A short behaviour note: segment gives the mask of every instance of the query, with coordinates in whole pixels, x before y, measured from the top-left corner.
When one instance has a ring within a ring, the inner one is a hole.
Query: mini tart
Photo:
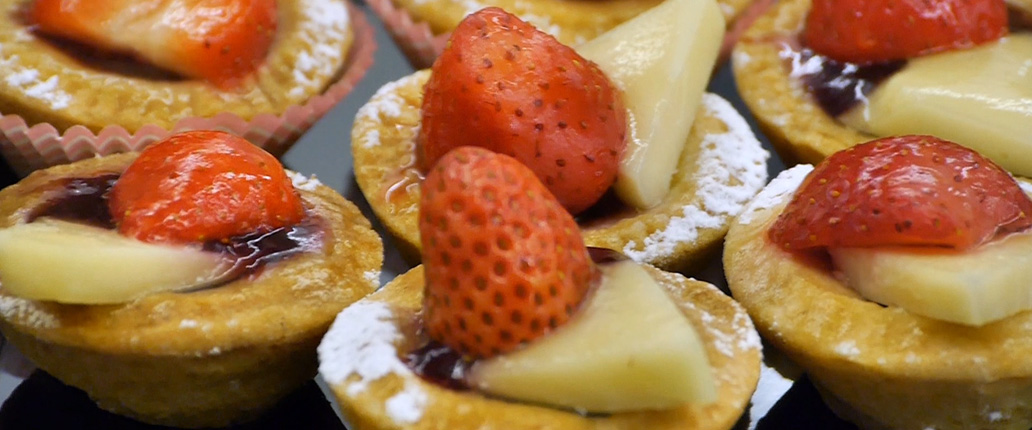
[[[307,211],[326,227],[323,251],[302,253],[267,266],[257,275],[247,276],[215,288],[187,293],[156,293],[125,304],[97,306],[32,301],[8,295],[0,285],[0,327],[5,337],[38,366],[65,383],[84,390],[101,408],[149,423],[182,427],[216,427],[250,419],[316,375],[316,346],[338,312],[378,287],[383,254],[382,241],[356,207],[327,186],[296,174],[295,181]],[[122,172],[135,157],[132,153],[80,161],[39,171],[0,192],[0,228],[22,223],[29,212],[46,199],[57,180]]]
[[[731,220],[766,181],[766,160],[768,156],[744,120],[727,101],[714,94],[704,94],[700,112],[684,149],[668,195],[659,206],[640,212],[622,205],[603,215],[591,215],[589,220],[580,223],[586,245],[617,250],[636,261],[650,263],[666,270],[677,271],[699,267],[710,252],[716,252]],[[410,261],[419,261],[418,211],[420,174],[415,165],[415,139],[419,129],[422,89],[431,72],[424,70],[384,86],[358,112],[352,131],[352,152],[357,183],[377,216],[396,239],[395,244]],[[605,208],[592,208],[589,212],[605,212]]]
[[[970,327],[918,316],[897,307],[885,307],[864,299],[834,276],[827,262],[788,253],[769,241],[767,231],[811,167],[803,164],[785,172],[760,193],[731,228],[725,244],[724,266],[731,293],[748,311],[763,338],[804,368],[834,412],[866,428],[958,430],[980,428],[1027,430],[1032,424],[1032,363],[1027,358],[1032,349],[1032,312],[1023,312],[983,327]]]
[[[705,405],[690,405],[663,411],[648,411],[589,417],[567,411],[488,397],[475,391],[454,391],[426,381],[412,373],[398,357],[416,348],[422,339],[419,318],[423,293],[423,267],[419,266],[397,278],[382,289],[341,313],[319,347],[320,373],[329,384],[349,425],[361,429],[452,429],[456,430],[492,428],[519,429],[688,429],[711,430],[731,428],[741,415],[755,388],[759,377],[761,354],[759,339],[747,315],[740,306],[713,286],[647,266],[643,266],[667,291],[698,332],[705,346],[709,362],[713,369],[719,397],[716,402]]]
[[[814,99],[806,85],[794,77],[779,54],[782,49],[780,41],[795,41],[805,26],[805,20],[812,5],[812,0],[780,0],[771,7],[751,25],[735,46],[731,54],[732,69],[740,96],[753,114],[761,130],[787,165],[804,163],[815,164],[834,153],[862,142],[870,141],[878,137],[850,128],[826,113]]]
[[[370,0],[369,4],[372,9],[384,22],[415,68],[420,69],[429,67],[442,51],[451,32],[465,16],[483,8],[493,6],[502,8],[554,36],[565,45],[574,46],[585,42],[646,10],[660,4],[661,0],[474,0]],[[754,0],[718,0],[724,18],[729,24],[747,8]]]
[[[82,54],[91,50],[43,36],[25,24],[22,11],[31,3],[26,0],[0,0],[0,77],[0,142],[3,153],[15,170],[22,175],[39,168],[94,156],[138,149],[173,132],[194,129],[220,129],[240,135],[278,156],[282,154],[302,133],[346,95],[371,65],[375,48],[372,32],[362,13],[343,0],[278,0],[279,21],[276,37],[264,62],[234,90],[221,90],[204,81],[176,78],[125,59]]]

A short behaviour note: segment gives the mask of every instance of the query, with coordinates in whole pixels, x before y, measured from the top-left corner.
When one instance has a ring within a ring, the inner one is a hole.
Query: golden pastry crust
[[[376,289],[383,257],[381,240],[355,206],[326,186],[294,176],[307,211],[325,226],[325,244],[321,252],[302,253],[268,266],[256,276],[237,280],[216,288],[188,293],[157,293],[121,305],[73,305],[26,300],[8,295],[0,287],[0,326],[5,336],[35,363],[64,382],[84,390],[103,408],[147,422],[184,427],[220,426],[250,418],[314,376],[316,369],[315,347],[338,311]],[[22,223],[31,209],[44,201],[58,179],[122,172],[137,155],[133,153],[88,160],[38,171],[0,192],[0,228]]]
[[[731,293],[749,312],[762,336],[807,370],[812,379],[839,414],[868,428],[960,430],[973,428],[1028,429],[1032,424],[1032,365],[1025,352],[1032,351],[1032,312],[1024,312],[982,327],[968,327],[914,315],[896,307],[885,307],[864,299],[835,278],[826,262],[787,253],[769,241],[766,232],[809,169],[802,166],[775,180],[764,190],[731,228],[725,243],[724,265]],[[780,197],[774,190],[784,190]]]
[[[63,49],[39,36],[24,23],[21,11],[30,3],[25,0],[1,0],[0,9],[0,74],[7,78],[0,81],[0,113],[21,115],[30,126],[39,123],[50,123],[60,131],[79,124],[96,133],[107,125],[118,125],[134,133],[145,125],[153,124],[163,129],[171,129],[180,119],[229,113],[247,120],[264,113],[280,115],[289,107],[301,104],[323,91],[343,73],[354,37],[345,0],[278,0],[279,21],[276,38],[264,63],[235,90],[222,91],[204,81],[140,75],[129,70],[121,62],[99,67],[103,59],[92,65],[69,53],[82,48]]]
[[[454,391],[425,381],[406,370],[399,370],[375,379],[365,379],[354,373],[343,375],[334,369],[333,360],[342,359],[334,345],[336,330],[345,328],[350,321],[343,312],[320,347],[320,371],[330,384],[346,420],[356,428],[372,430],[393,429],[548,429],[561,430],[584,429],[685,429],[714,430],[731,428],[741,415],[758,382],[761,357],[759,340],[748,317],[739,305],[711,285],[643,265],[669,293],[679,307],[697,329],[714,372],[719,397],[716,402],[705,405],[689,405],[665,411],[648,411],[589,417],[552,408],[506,401],[485,396],[474,391]],[[381,290],[356,304],[356,309],[380,305],[389,310],[386,321],[399,335],[389,348],[398,356],[414,348],[419,338],[418,314],[422,305],[423,270],[420,266],[395,279]],[[407,399],[418,399],[402,409],[398,404],[391,405],[391,399]]]
[[[640,262],[646,262],[667,270],[680,271],[699,267],[719,246],[730,220],[766,181],[766,154],[744,121],[727,102],[715,95],[707,93],[682,155],[667,197],[659,206],[641,211],[625,208],[580,223],[586,245],[617,250]],[[352,151],[356,181],[379,219],[396,239],[395,244],[410,261],[419,261],[418,213],[420,173],[415,167],[415,138],[419,128],[422,89],[431,72],[425,70],[385,86],[358,112],[352,131]]]

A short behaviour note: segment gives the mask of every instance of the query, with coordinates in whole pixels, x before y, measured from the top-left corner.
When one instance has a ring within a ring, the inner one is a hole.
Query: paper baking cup
[[[63,133],[50,124],[42,123],[30,126],[22,117],[14,114],[0,116],[0,152],[17,175],[24,176],[35,170],[91,157],[138,150],[171,134],[191,130],[219,130],[238,135],[278,157],[282,155],[307,130],[350,92],[373,64],[376,45],[372,28],[364,14],[349,2],[348,7],[354,34],[354,39],[342,77],[321,94],[311,98],[303,105],[291,106],[281,114],[259,114],[249,121],[228,112],[211,117],[194,117],[181,119],[169,130],[156,125],[147,125],[132,133],[118,125],[107,126],[96,135],[86,127],[79,125],[68,128]]]
[[[428,23],[414,20],[407,11],[394,5],[393,0],[367,0],[368,6],[380,17],[395,43],[399,46],[413,67],[418,70],[430,67],[439,54],[443,51],[451,32],[447,32],[439,35],[434,35]]]

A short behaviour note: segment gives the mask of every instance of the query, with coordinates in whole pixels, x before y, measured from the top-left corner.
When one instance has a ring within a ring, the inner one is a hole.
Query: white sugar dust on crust
[[[404,378],[404,388],[386,400],[384,406],[387,415],[397,423],[413,423],[421,418],[428,400],[426,393],[417,385],[415,376],[398,357],[394,343],[401,340],[401,335],[392,320],[392,311],[386,303],[364,300],[351,305],[340,313],[318,347],[319,372],[330,385],[346,384],[345,393],[352,398],[365,391],[369,383],[392,374]],[[349,382],[352,375],[358,378]]]
[[[296,86],[290,90],[289,96],[297,98],[312,93],[318,93],[324,83],[316,77],[333,75],[343,63],[346,52],[336,47],[347,38],[350,25],[349,14],[345,3],[338,0],[305,0],[299,9],[305,14],[305,19],[300,20],[300,36],[313,47],[312,52],[303,51],[298,53],[293,74]]]
[[[38,99],[45,103],[53,110],[59,110],[67,108],[72,100],[72,96],[60,89],[58,76],[51,76],[45,79],[40,78],[41,73],[35,69],[27,68],[22,64],[19,56],[5,53],[4,47],[0,43],[0,76],[3,76],[3,82],[9,87],[20,90],[19,92],[31,98]]]
[[[1027,194],[1032,195],[1032,183],[1027,182],[1023,180],[1018,180],[1017,182],[1019,186],[1022,190],[1024,192]]]
[[[421,82],[426,79],[429,74],[429,70],[423,70],[384,85],[375,93],[367,103],[360,108],[356,115],[356,124],[366,123],[362,119],[369,119],[369,123],[378,126],[388,119],[398,118],[402,115],[403,109],[408,103],[400,94],[400,89],[411,85],[415,82]],[[372,148],[380,145],[380,136],[375,127],[364,133],[364,139],[360,142],[364,148]]]
[[[6,295],[0,297],[0,317],[7,321],[34,328],[55,328],[60,326],[58,319],[53,315],[39,308],[34,301],[22,298]]]
[[[664,230],[654,232],[640,242],[631,241],[621,251],[635,261],[648,262],[673,254],[678,244],[695,242],[701,229],[714,229],[724,227],[766,183],[768,151],[764,150],[744,119],[726,100],[715,94],[705,93],[701,105],[705,115],[714,116],[726,124],[728,131],[720,134],[712,134],[704,136],[697,162],[697,186],[695,202],[684,207],[681,216],[672,217]]]
[[[291,181],[294,188],[299,190],[308,191],[315,191],[322,183],[317,179],[315,175],[308,177],[302,174],[290,170],[286,170],[286,174]]]
[[[752,222],[754,217],[758,212],[772,208],[786,202],[800,185],[805,177],[813,171],[813,166],[809,165],[798,165],[783,171],[776,177],[761,191],[755,196],[738,217],[739,224],[748,224]]]

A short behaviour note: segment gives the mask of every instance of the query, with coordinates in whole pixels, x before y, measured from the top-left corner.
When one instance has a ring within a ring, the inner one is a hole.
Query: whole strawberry
[[[1004,0],[814,0],[803,34],[803,41],[816,52],[840,61],[858,63],[866,63],[905,59],[946,50],[967,48],[998,39],[1008,33],[1008,11]]]
[[[112,189],[109,199],[109,209],[121,233],[144,241],[184,243],[223,239],[234,236],[269,230],[298,223],[305,216],[301,200],[280,163],[268,153],[237,136],[215,131],[192,131],[171,136],[146,148],[119,178]]]
[[[900,136],[871,141],[834,154],[819,164],[803,183],[770,231],[770,240],[784,248],[795,250],[819,247],[919,246],[968,249],[993,238],[997,233],[1021,230],[1032,226],[1032,202],[1010,175],[989,160],[968,148],[930,136]]]
[[[448,46],[434,64],[423,98],[421,129],[418,138],[421,166],[427,171],[442,156],[455,147],[468,145],[479,146],[514,157],[529,167],[570,212],[575,214],[593,205],[614,182],[620,158],[625,149],[626,115],[618,92],[598,67],[552,37],[498,8],[487,8],[467,17],[453,32]]]
[[[594,270],[576,223],[529,170],[515,159],[480,148],[461,147],[446,154],[428,174],[422,185],[420,223],[425,281],[424,323],[431,337],[472,358],[484,358],[510,351],[564,323],[578,307],[588,290]]]

